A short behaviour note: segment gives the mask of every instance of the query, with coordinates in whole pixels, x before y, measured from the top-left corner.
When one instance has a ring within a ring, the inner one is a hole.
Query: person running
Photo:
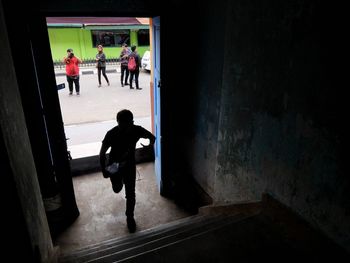
[[[97,55],[96,56],[97,65],[96,66],[98,70],[98,87],[101,87],[101,71],[106,81],[108,86],[110,85],[108,78],[106,74],[106,57],[103,51],[103,49],[102,45],[98,45],[97,49],[98,51]]]
[[[118,112],[116,117],[118,125],[107,132],[103,140],[99,155],[101,168],[104,178],[110,178],[112,184],[112,188],[115,193],[119,193],[125,184],[126,206],[126,210],[125,214],[127,218],[127,225],[130,233],[135,232],[136,228],[136,223],[134,219],[134,211],[136,200],[135,193],[136,173],[135,150],[137,141],[141,138],[149,139],[151,148],[155,142],[155,137],[151,132],[140,126],[134,124],[132,111],[125,109]],[[109,155],[107,166],[106,165],[106,153],[109,148],[111,148]],[[112,166],[115,172],[111,174],[110,166]]]

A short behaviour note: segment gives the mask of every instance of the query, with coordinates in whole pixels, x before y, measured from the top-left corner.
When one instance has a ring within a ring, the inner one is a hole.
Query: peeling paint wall
[[[336,82],[337,77],[329,65],[330,59],[329,55],[336,51],[333,38],[336,23],[332,20],[324,20],[329,14],[319,1],[270,1],[229,1],[220,9],[225,9],[225,37],[222,44],[224,52],[222,81],[218,81],[222,87],[215,97],[206,85],[207,76],[202,74],[202,80],[198,81],[199,94],[204,93],[199,102],[196,150],[204,157],[198,157],[195,165],[196,177],[217,203],[245,201],[260,199],[263,192],[268,192],[280,201],[291,208],[338,243],[350,250],[350,227],[349,180],[345,172],[344,138],[343,123],[346,118],[343,104],[345,96]],[[218,122],[210,120],[208,111],[217,117]],[[213,66],[209,71],[215,72],[219,70]],[[215,35],[214,30],[209,30],[208,35]],[[216,142],[212,132],[217,132]],[[204,175],[208,177],[206,181],[200,177]],[[210,44],[202,44],[209,49]],[[200,71],[207,72],[203,66]]]
[[[198,89],[195,98],[198,103],[195,104],[195,116],[200,116],[194,120],[194,135],[192,138],[191,145],[190,156],[193,169],[192,173],[196,180],[207,193],[212,196],[214,195],[216,154],[219,122],[221,89],[222,83],[222,74],[224,55],[223,43],[225,31],[225,21],[226,17],[222,15],[225,11],[226,1],[221,1],[224,3],[216,6],[201,4],[200,12],[197,17],[198,29],[198,38],[195,52],[197,53],[199,71],[196,72],[196,81]]]

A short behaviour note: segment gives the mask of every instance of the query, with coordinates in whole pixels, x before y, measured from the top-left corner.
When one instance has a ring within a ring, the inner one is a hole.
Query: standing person
[[[131,52],[128,48],[127,44],[125,42],[122,46],[122,50],[120,54],[121,72],[121,86],[124,87],[124,85],[129,85],[128,81],[127,83],[129,77],[128,62],[128,58]],[[125,82],[124,79],[124,72],[125,74]]]
[[[69,88],[69,95],[73,95],[73,82],[75,86],[76,95],[80,95],[79,73],[79,63],[83,62],[73,54],[73,49],[68,49],[67,52],[67,57],[63,57],[63,63],[65,63],[66,67],[66,75]]]
[[[98,87],[101,87],[101,70],[103,75],[106,81],[108,86],[110,85],[108,78],[106,74],[106,57],[103,51],[103,49],[102,45],[98,45],[97,49],[98,51],[97,55],[96,56],[97,66],[96,66],[98,70],[98,80],[99,84]]]
[[[99,155],[100,157],[100,162],[103,175],[106,178],[110,177],[114,193],[120,193],[124,183],[125,187],[126,203],[126,210],[125,214],[127,218],[127,225],[130,233],[135,232],[136,228],[136,223],[134,219],[135,195],[136,172],[135,155],[135,149],[137,141],[141,138],[145,138],[150,140],[150,145],[153,145],[155,141],[154,135],[142,127],[133,124],[133,115],[131,111],[125,109],[118,112],[116,117],[118,125],[108,131],[103,140]],[[110,174],[106,169],[106,152],[111,147],[108,164],[119,163],[119,171],[115,174]]]
[[[139,88],[139,84],[138,79],[139,76],[140,60],[139,54],[137,53],[136,46],[132,46],[131,49],[132,52],[131,53],[129,56],[129,61],[133,56],[134,60],[135,58],[136,66],[134,70],[130,70],[130,89],[133,89],[132,85],[134,76],[135,76],[135,81],[136,89],[140,90],[143,88]]]

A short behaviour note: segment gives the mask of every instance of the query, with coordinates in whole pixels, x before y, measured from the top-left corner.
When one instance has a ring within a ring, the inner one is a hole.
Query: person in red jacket
[[[76,94],[79,96],[80,94],[79,73],[79,63],[83,62],[79,59],[79,58],[75,56],[72,49],[68,49],[67,52],[67,57],[62,58],[66,66],[66,72],[67,80],[69,88],[69,95],[73,95],[73,84],[74,82]]]

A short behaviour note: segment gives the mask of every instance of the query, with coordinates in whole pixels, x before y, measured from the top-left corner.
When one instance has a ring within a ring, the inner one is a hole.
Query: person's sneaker
[[[135,89],[132,87],[130,87],[130,89]]]
[[[107,85],[110,86],[110,84],[111,83],[107,82]]]
[[[129,85],[129,83],[124,83],[124,85]]]
[[[121,87],[124,87],[124,85],[125,84],[121,83]]]
[[[127,226],[129,230],[130,233],[134,233],[136,230],[136,223],[134,219],[134,217],[127,217]]]
[[[78,96],[80,96],[80,93],[78,92],[75,94]]]
[[[69,92],[70,97],[72,95],[74,94],[71,92]]]
[[[141,88],[137,88],[135,89],[142,90],[142,88]]]
[[[98,86],[100,89],[101,85],[101,84],[99,84]]]

